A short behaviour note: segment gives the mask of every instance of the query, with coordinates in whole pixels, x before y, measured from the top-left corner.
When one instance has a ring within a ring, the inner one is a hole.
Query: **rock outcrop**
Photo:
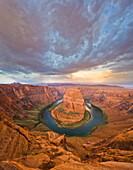
[[[85,105],[83,97],[79,89],[75,87],[76,88],[71,88],[67,90],[63,98],[63,103],[59,104],[53,111],[52,109],[52,115],[54,118],[55,119],[64,124],[69,124],[73,123],[78,122],[83,119],[85,111]]]
[[[133,127],[132,127],[130,128],[129,128],[117,135],[113,136],[109,137],[111,138],[106,139],[94,144],[93,147],[91,144],[87,144],[89,145],[85,147],[87,148],[88,146],[89,150],[91,148],[88,155],[89,160],[93,162],[96,161],[102,162],[111,161],[128,162],[133,162],[133,157],[131,156],[133,152]]]
[[[57,165],[61,164],[67,161],[80,161],[80,158],[77,157],[70,152],[65,150],[66,144],[65,136],[63,135],[61,136],[53,132],[32,132],[32,134],[29,130],[21,128],[17,125],[5,115],[0,113],[0,169],[5,170],[16,169],[14,170],[43,169],[50,169]]]
[[[12,121],[5,115],[1,113],[0,114],[0,161],[2,160],[11,159],[22,156],[23,155],[27,155],[28,152],[34,148],[39,149],[40,147],[38,143],[36,141],[33,135],[30,134],[29,130],[21,128],[21,127],[17,125]]]
[[[116,162],[111,161],[107,162],[99,163],[100,164],[96,163],[95,164],[93,163],[94,164],[91,163],[87,164],[89,163],[85,163],[74,161],[70,161],[72,162],[65,162],[65,163],[58,166],[56,166],[50,170],[63,170],[61,169],[66,170],[79,170],[77,169],[82,170],[113,170],[111,169],[116,170],[129,170],[133,168],[133,164],[132,163]]]
[[[66,112],[66,113],[70,112],[83,114],[85,110],[85,106],[84,99],[79,89],[77,88],[71,88],[67,90],[63,98],[63,106]]]
[[[111,86],[93,86],[80,86],[77,88],[79,88],[83,95],[84,99],[89,99],[90,101],[91,102],[98,106],[102,108],[103,111],[105,111],[108,117],[108,121],[109,121],[108,125],[106,125],[106,127],[103,132],[98,132],[100,137],[100,135],[107,137],[110,136],[110,129],[112,134],[115,134],[121,130],[125,129],[131,126],[132,125],[133,117],[132,112],[133,114],[133,91],[132,89],[128,89]],[[65,92],[71,87],[67,86],[63,86],[61,87],[56,87],[56,88],[59,92],[60,93],[65,94]]]

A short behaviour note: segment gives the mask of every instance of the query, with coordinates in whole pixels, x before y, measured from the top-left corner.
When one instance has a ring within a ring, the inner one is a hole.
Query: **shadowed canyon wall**
[[[57,91],[54,87],[34,86],[30,85],[0,85],[0,102],[1,100],[0,107],[0,112],[6,113],[10,118],[13,118],[14,115],[20,116],[21,119],[23,119],[23,117],[26,117],[26,111],[31,109],[43,107],[55,101],[60,97],[58,92]]]

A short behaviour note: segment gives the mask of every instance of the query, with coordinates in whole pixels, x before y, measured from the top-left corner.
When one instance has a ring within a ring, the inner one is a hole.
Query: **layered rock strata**
[[[63,98],[63,106],[66,112],[66,113],[70,112],[83,114],[85,110],[85,105],[83,97],[79,89],[77,88],[71,88],[67,90]]]
[[[12,121],[4,114],[0,113],[0,161],[2,160],[11,159],[25,155],[34,148],[39,149],[40,147],[38,143],[36,141],[33,135],[30,134],[29,130],[21,128],[21,127],[17,125]]]
[[[71,88],[67,90],[63,98],[63,103],[59,104],[53,111],[52,109],[52,115],[54,118],[55,119],[61,122],[61,123],[68,124],[74,123],[79,121],[83,119],[85,111],[85,105],[83,97],[79,89],[77,88]]]
[[[80,158],[77,157],[70,152],[65,150],[66,146],[66,140],[64,135],[60,136],[57,134],[53,132],[30,132],[29,130],[25,129],[22,128],[17,125],[4,114],[0,113],[0,169],[5,170],[15,169],[16,170],[40,169],[50,169],[57,165],[61,164],[67,161],[80,161]]]
[[[72,149],[70,143],[67,144],[66,139],[64,135],[60,136],[53,132],[30,132],[25,129],[19,127],[5,115],[0,114],[0,128],[2,129],[0,132],[0,140],[1,144],[0,151],[0,169],[5,170],[15,169],[16,170],[28,170],[33,169],[37,170],[42,169],[51,169],[55,170],[66,169],[81,169],[85,170],[94,169],[100,170],[105,169],[109,170],[114,169],[129,169],[129,170],[133,168],[132,162],[133,138],[133,128],[130,128],[120,134],[102,141],[94,144],[90,143],[84,144],[83,146],[86,150],[86,158],[81,160],[81,159],[68,150]]]
[[[0,102],[1,100],[0,107],[0,112],[5,113],[11,118],[15,115],[21,119],[29,117],[28,116],[27,111],[30,110],[35,109],[39,109],[39,110],[48,104],[49,104],[55,101],[60,97],[58,92],[57,91],[54,87],[41,86],[23,85],[0,85]]]

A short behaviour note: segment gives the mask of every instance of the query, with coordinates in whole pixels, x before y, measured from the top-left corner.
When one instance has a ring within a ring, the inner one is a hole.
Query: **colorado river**
[[[101,124],[105,122],[104,117],[102,110],[97,107],[93,105],[91,105],[92,109],[90,110],[91,118],[83,125],[82,126],[70,129],[71,128],[62,128],[57,126],[56,122],[52,116],[51,117],[51,112],[48,110],[51,106],[57,105],[59,103],[63,101],[61,100],[59,100],[57,101],[50,106],[49,107],[49,108],[45,109],[43,113],[42,112],[42,116],[46,125],[52,130],[55,132],[59,133],[60,134],[65,134],[69,136],[82,136],[87,134],[91,132],[93,128],[97,127],[96,126]]]

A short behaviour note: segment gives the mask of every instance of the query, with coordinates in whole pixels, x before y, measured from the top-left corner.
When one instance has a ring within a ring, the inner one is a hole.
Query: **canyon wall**
[[[31,132],[18,126],[5,115],[0,113],[0,169],[5,170],[15,169],[16,170],[43,169],[51,169],[55,170],[64,169],[81,169],[85,170],[94,169],[100,170],[105,169],[109,170],[112,169],[129,169],[129,170],[133,168],[132,161],[133,139],[133,128],[130,128],[116,136],[103,140],[98,143],[89,143],[83,144],[83,148],[85,148],[86,152],[85,159],[81,159],[77,156],[73,154],[74,147],[67,142],[64,135],[60,136],[53,132]],[[71,138],[76,141],[75,146],[79,143],[79,138]],[[81,152],[82,145],[77,149]]]
[[[114,108],[119,110],[120,111],[125,111],[127,113],[133,113],[133,91],[132,89],[128,89],[122,88],[118,86],[119,87],[112,86],[108,87],[104,86],[98,87],[100,86],[89,87],[91,86],[78,86],[79,89],[82,93],[84,97],[84,99],[89,99],[91,103],[92,102],[95,102],[93,103],[97,104],[102,107],[110,108]],[[60,87],[56,87],[60,94],[64,95],[68,88],[69,90],[70,86],[62,86]]]
[[[23,85],[0,85],[0,112],[4,113],[11,118],[13,118],[14,115],[21,118],[22,119],[26,117],[27,116],[27,112],[25,112],[25,111],[46,106],[46,105],[55,101],[60,97],[58,92],[57,91],[54,87],[41,86]]]

